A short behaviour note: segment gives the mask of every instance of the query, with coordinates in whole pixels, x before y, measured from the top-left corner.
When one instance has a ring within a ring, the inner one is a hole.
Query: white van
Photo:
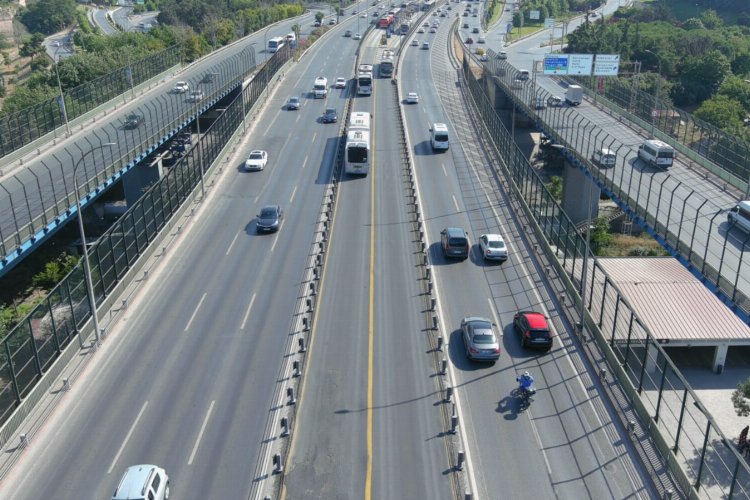
[[[444,123],[434,123],[430,129],[431,133],[431,145],[433,150],[449,150],[449,138],[447,125]]]
[[[750,201],[740,201],[739,204],[732,209],[727,214],[727,218],[730,225],[738,227],[744,231],[750,233]]]
[[[616,156],[615,152],[607,148],[599,148],[593,153],[592,158],[592,162],[601,167],[614,167],[616,163]]]
[[[657,167],[667,168],[672,165],[675,157],[675,150],[669,145],[659,140],[647,140],[638,148],[638,157],[647,163]]]
[[[529,80],[530,76],[530,74],[529,70],[525,69],[520,69],[517,78],[520,80],[525,81]]]
[[[117,500],[167,500],[169,496],[169,479],[165,470],[157,466],[153,465],[142,464],[129,467],[125,472],[114,493],[112,499]]]

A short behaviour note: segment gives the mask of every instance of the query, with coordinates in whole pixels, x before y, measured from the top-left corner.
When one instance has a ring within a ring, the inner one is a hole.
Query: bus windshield
[[[368,160],[368,148],[364,146],[350,146],[347,150],[347,161],[351,163],[366,163]]]

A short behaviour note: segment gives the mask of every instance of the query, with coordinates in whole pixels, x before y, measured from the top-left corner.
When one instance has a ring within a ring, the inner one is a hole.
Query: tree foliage
[[[61,30],[73,23],[76,17],[76,4],[74,0],[40,0],[28,4],[26,8],[20,12],[20,19],[30,32],[37,32],[49,35]]]
[[[738,416],[747,417],[750,413],[750,378],[738,384],[737,389],[732,393],[731,398],[733,405]]]

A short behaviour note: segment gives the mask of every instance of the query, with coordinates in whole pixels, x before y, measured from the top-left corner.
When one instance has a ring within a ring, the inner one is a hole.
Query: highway
[[[442,23],[429,51],[411,47],[407,50],[400,79],[404,92],[417,91],[423,100],[407,112],[408,131],[415,156],[421,195],[444,328],[463,406],[464,424],[475,472],[479,498],[507,498],[654,497],[649,485],[643,482],[639,465],[629,453],[622,430],[613,421],[612,409],[600,396],[587,372],[586,364],[570,334],[570,325],[560,318],[555,301],[547,293],[540,264],[530,258],[529,242],[521,235],[524,228],[517,223],[504,195],[497,191],[497,182],[472,131],[474,125],[465,118],[465,105],[458,98],[454,72],[445,56],[449,23]],[[459,325],[464,316],[484,316],[494,321],[503,335],[501,359],[492,366],[467,362]],[[539,309],[550,317],[557,334],[552,352],[540,355],[522,349],[511,324],[516,310]],[[446,262],[439,245],[439,231],[448,226],[464,227],[473,243],[471,258],[462,262]],[[483,264],[476,243],[481,233],[501,232],[511,250],[509,261],[502,265]],[[528,369],[536,378],[539,390],[530,409],[520,412],[518,399],[509,395],[516,385],[515,376]],[[453,144],[448,153],[433,154],[429,144],[429,123],[448,121]]]
[[[417,261],[412,210],[406,203],[404,173],[397,124],[397,105],[391,80],[375,78],[373,95],[354,98],[353,111],[373,112],[374,167],[366,178],[346,177],[341,186],[319,306],[303,392],[299,404],[299,421],[286,474],[286,498],[451,498],[451,461],[446,453],[439,389],[431,349],[425,334],[424,301],[416,268]],[[383,31],[375,30],[364,41],[360,63],[377,63],[382,50],[375,48]],[[344,74],[354,75],[351,63]]]
[[[171,256],[152,277],[69,394],[0,487],[0,498],[109,498],[127,465],[153,462],[166,468],[171,478],[172,498],[253,498],[259,485],[253,476],[273,398],[279,388],[278,373],[286,352],[301,277],[308,259],[317,214],[331,170],[338,127],[317,122],[324,105],[334,105],[343,113],[346,94],[332,91],[326,103],[306,98],[315,73],[348,74],[354,61],[355,41],[342,46],[341,37],[334,34],[321,40],[302,61],[287,72],[282,83],[238,150],[234,168],[227,168]],[[263,204],[280,203],[287,214],[279,232],[271,235],[256,235],[254,216]],[[240,167],[250,149],[267,149],[270,159],[264,171],[248,173]],[[292,94],[303,97],[301,111],[286,111],[283,105]]]
[[[106,35],[110,35],[118,33],[118,30],[111,24],[107,18],[108,9],[102,8],[93,8],[91,17],[95,25]]]
[[[352,15],[290,69],[246,135],[230,168],[225,170],[176,246],[149,280],[70,391],[0,485],[0,498],[108,498],[128,464],[157,463],[170,473],[173,498],[263,498],[271,471],[256,475],[258,464],[268,462],[261,445],[277,438],[274,404],[285,382],[278,375],[290,348],[290,331],[321,202],[331,174],[339,135],[339,124],[322,124],[320,117],[326,107],[335,107],[341,120],[354,86],[330,91],[325,101],[310,98],[313,78],[352,77],[357,42],[341,35],[356,24]],[[460,431],[465,440],[476,498],[653,498],[655,493],[646,481],[607,400],[602,398],[565,320],[561,318],[527,236],[510,208],[470,121],[447,52],[450,23],[443,21],[437,34],[427,35],[432,49],[405,47],[399,80],[402,93],[418,91],[422,102],[405,107],[407,132],[418,178],[419,194],[451,376],[460,397]],[[376,78],[372,97],[354,97],[352,110],[373,112],[373,169],[366,178],[345,178],[341,183],[316,310],[313,333],[285,477],[286,498],[454,498],[456,490],[435,356],[428,341],[412,209],[408,204],[393,82]],[[447,226],[465,227],[473,244],[485,232],[501,232],[510,248],[510,260],[502,265],[485,265],[474,244],[469,260],[448,263],[441,255],[438,231]],[[503,334],[501,359],[493,364],[467,363],[458,327],[462,316],[488,316]],[[511,326],[514,312],[530,308],[543,311],[557,331],[553,351],[541,354],[523,351]],[[255,232],[255,214],[268,203],[281,204],[287,213],[279,233],[261,236]],[[522,411],[511,394],[518,372],[532,371],[539,390],[530,408]],[[430,150],[428,128],[434,122],[449,123],[451,150],[437,155]],[[246,173],[241,165],[251,149],[267,149],[270,161],[263,172]],[[379,30],[364,39],[361,62],[377,62]],[[300,111],[286,111],[284,104],[292,94],[302,98]]]
[[[253,67],[253,50],[256,63],[264,60],[266,53],[260,53],[265,37],[286,35],[294,24],[301,23],[304,34],[309,33],[313,17],[311,13],[299,18],[281,22],[222,49],[217,57],[205,58],[189,66],[163,83],[100,119],[94,124],[89,123],[84,130],[74,129],[72,136],[46,148],[19,167],[17,163],[4,169],[5,176],[0,184],[3,193],[0,197],[0,237],[8,253],[16,248],[15,236],[19,235],[20,241],[24,242],[23,236],[35,233],[44,234],[39,230],[46,224],[54,225],[51,221],[60,212],[75,204],[72,178],[75,165],[89,151],[98,145],[113,142],[113,146],[98,149],[84,158],[77,174],[80,187],[87,186],[89,192],[99,187],[105,178],[109,178],[122,167],[136,163],[149,147],[155,147],[187,123],[196,112],[207,108],[214,93],[231,86]],[[180,80],[188,81],[192,88],[204,90],[207,98],[199,103],[190,102],[186,94],[171,93],[174,83]],[[126,116],[134,113],[143,117],[143,123],[131,131],[124,128]],[[207,73],[217,73],[210,84],[202,80]],[[30,221],[34,221],[34,232],[29,229]],[[132,96],[128,93],[122,97],[126,100]]]
[[[583,158],[591,158],[595,149],[604,146],[618,153],[617,163],[613,168],[597,169],[596,175],[607,184],[617,186],[623,193],[615,192],[630,208],[642,215],[645,209],[648,213],[649,223],[653,228],[655,219],[660,227],[659,232],[664,237],[664,228],[670,228],[669,242],[673,248],[679,247],[683,256],[688,256],[687,249],[692,248],[692,260],[699,270],[703,261],[714,269],[707,273],[711,282],[716,282],[715,273],[721,273],[725,291],[731,298],[734,286],[746,297],[750,297],[750,274],[742,271],[750,265],[750,255],[745,251],[748,241],[747,235],[728,226],[725,212],[733,208],[743,195],[731,189],[725,189],[723,183],[704,172],[702,168],[688,166],[688,159],[678,154],[673,166],[666,170],[649,166],[637,158],[637,148],[650,135],[650,130],[642,130],[603,111],[589,99],[578,107],[548,108],[536,111],[546,123],[548,130],[555,129],[570,143]],[[541,61],[548,49],[542,46],[548,40],[549,32],[541,32],[504,49],[508,52],[508,61],[516,68],[532,69],[531,60]],[[551,95],[564,96],[564,89],[553,77],[537,74],[536,79],[536,94],[545,98]],[[530,81],[523,89],[513,90],[523,101],[530,103],[535,91]],[[504,61],[491,61],[487,64],[492,68],[499,67]],[[514,75],[509,71],[506,81],[512,79]],[[582,118],[589,124],[584,131]],[[744,298],[746,311],[750,307]]]

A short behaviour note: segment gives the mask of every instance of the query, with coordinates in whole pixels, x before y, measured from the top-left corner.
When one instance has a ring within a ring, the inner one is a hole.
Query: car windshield
[[[254,160],[258,160],[262,159],[262,153],[257,152],[255,153],[251,153],[249,157],[249,159]]]
[[[326,110],[326,115],[334,115],[336,114],[336,110],[331,108],[327,109]]]
[[[494,335],[488,332],[481,332],[477,334],[473,337],[474,343],[479,344],[494,344],[495,340]]]
[[[454,237],[449,239],[449,245],[452,246],[466,246],[468,241],[464,238],[458,237]]]
[[[272,207],[266,207],[262,209],[260,214],[260,218],[272,218],[276,217],[276,209]]]
[[[300,100],[296,97],[292,97],[291,99],[290,97],[290,102],[292,103],[296,103]]]

